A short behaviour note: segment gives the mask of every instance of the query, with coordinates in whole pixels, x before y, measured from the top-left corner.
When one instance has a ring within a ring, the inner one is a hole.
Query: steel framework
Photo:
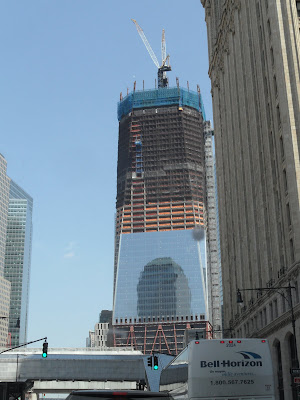
[[[172,355],[177,355],[187,344],[190,339],[189,331],[192,331],[195,335],[203,333],[205,334],[201,336],[207,339],[211,339],[213,334],[212,327],[208,321],[175,321],[171,322],[167,321],[160,321],[162,322],[152,323],[118,324],[113,326],[113,347],[119,347],[130,346],[136,350],[142,351],[143,354],[164,353]]]

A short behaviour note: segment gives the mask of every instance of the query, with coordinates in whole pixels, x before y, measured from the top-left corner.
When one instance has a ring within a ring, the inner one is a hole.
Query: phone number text
[[[245,380],[238,379],[234,380],[220,380],[212,381],[211,379],[211,385],[226,385],[243,384],[254,384],[254,380]]]

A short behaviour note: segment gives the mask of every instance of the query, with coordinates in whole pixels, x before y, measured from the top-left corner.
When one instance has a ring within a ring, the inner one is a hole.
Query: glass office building
[[[200,319],[205,319],[207,307],[206,280],[205,237],[200,241],[195,240],[191,230],[178,230],[176,231],[168,231],[147,233],[125,234],[120,237],[120,253],[118,267],[114,315],[114,323],[134,323],[141,322],[174,321],[184,319],[195,320],[196,316]]]
[[[31,263],[32,233],[32,217],[33,199],[19,186],[15,182],[11,180],[10,184],[8,216],[4,275],[7,280],[11,282],[11,296],[9,318],[9,330],[11,337],[11,345],[16,346],[27,341],[28,304],[29,298],[30,271]]]
[[[0,153],[0,315],[7,318],[0,318],[0,346],[2,347],[7,346],[8,334],[8,319],[9,315],[10,295],[10,289],[11,285],[9,281],[4,277],[5,255],[6,238],[7,220],[8,209],[9,203],[9,190],[10,180],[7,174],[7,163],[3,155]]]

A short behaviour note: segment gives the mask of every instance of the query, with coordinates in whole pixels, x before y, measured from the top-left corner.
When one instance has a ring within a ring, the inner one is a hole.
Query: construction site
[[[125,324],[115,325],[113,331],[113,347],[119,347],[130,346],[144,354],[162,353],[172,355],[177,355],[186,347],[190,340],[194,340],[195,338],[210,339],[213,337],[213,332],[212,327],[208,321],[192,321],[188,322],[182,321],[163,321],[160,323],[145,323]]]
[[[120,124],[119,131],[117,201],[117,234],[168,229],[185,229],[192,228],[197,224],[203,224],[203,205],[205,189],[204,168],[203,121],[200,95],[181,89],[165,89],[137,92],[128,95],[119,105],[119,114]],[[143,106],[143,96],[146,100]],[[138,100],[134,101],[137,94]]]

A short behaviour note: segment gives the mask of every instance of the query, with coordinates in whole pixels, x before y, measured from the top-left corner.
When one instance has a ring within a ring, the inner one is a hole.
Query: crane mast
[[[162,66],[164,66],[167,59],[166,50],[165,32],[164,28],[162,31],[161,52],[162,58]],[[163,81],[167,79],[166,71],[163,71],[163,75],[162,77]]]
[[[165,58],[166,60],[166,46],[165,35],[165,31],[163,28],[162,34],[161,51],[162,59],[162,63],[163,65]]]
[[[166,73],[167,71],[171,71],[171,67],[169,64],[169,55],[166,54],[166,48],[165,33],[164,28],[162,32],[161,52],[162,58],[162,63],[160,67],[160,65],[155,54],[150,45],[143,31],[143,30],[137,22],[136,20],[132,19],[143,42],[152,60],[158,69],[158,88],[168,87],[168,79]]]

